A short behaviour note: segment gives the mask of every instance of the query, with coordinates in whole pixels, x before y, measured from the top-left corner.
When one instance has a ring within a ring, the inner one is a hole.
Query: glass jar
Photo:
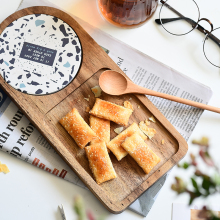
[[[109,22],[114,25],[125,28],[130,28],[139,26],[146,22],[153,14],[154,13],[156,9],[158,4],[158,0],[97,0],[97,3],[100,14]]]

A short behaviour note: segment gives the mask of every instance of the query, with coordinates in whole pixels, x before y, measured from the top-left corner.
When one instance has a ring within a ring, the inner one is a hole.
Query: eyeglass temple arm
[[[208,37],[209,38],[212,40],[220,47],[220,40],[200,25],[191,19],[183,16],[182,14],[177,11],[169,5],[166,3],[164,2],[166,1],[161,0],[162,5],[163,4],[175,13],[180,16],[179,18],[175,18],[159,19],[155,19],[155,22],[160,25],[168,23],[174,21],[181,20],[185,20],[189,23],[194,27],[195,27],[201,32],[206,35],[207,34],[209,34]]]
[[[191,23],[192,22],[195,26],[196,24],[197,23],[192,20],[186,17],[179,17],[177,18],[172,18],[160,19],[162,20],[158,19],[155,19],[155,22],[160,25],[168,23],[174,21],[181,20],[184,19],[182,20],[187,20]]]

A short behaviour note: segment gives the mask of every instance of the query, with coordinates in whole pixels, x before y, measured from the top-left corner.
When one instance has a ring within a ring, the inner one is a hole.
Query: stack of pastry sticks
[[[75,108],[59,121],[66,130],[72,137],[81,149],[85,148],[86,155],[89,161],[90,168],[93,174],[95,179],[98,184],[111,180],[117,177],[117,176],[108,153],[110,151],[115,155],[118,161],[119,161],[129,154],[147,174],[160,162],[160,158],[149,148],[145,142],[147,137],[135,122],[110,141],[110,121],[112,121],[123,126],[127,126],[130,117],[133,111],[132,109],[117,105],[113,103],[96,98],[96,102],[90,112],[90,127],[83,119],[76,108]],[[88,142],[91,145],[87,146]]]

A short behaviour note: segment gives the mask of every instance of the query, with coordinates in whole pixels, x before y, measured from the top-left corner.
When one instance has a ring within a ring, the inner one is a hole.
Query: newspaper
[[[211,97],[212,91],[207,87],[185,76],[127,45],[117,40],[98,29],[92,26],[80,19],[72,15],[80,24],[108,54],[114,61],[135,83],[150,89],[207,104]],[[22,113],[0,88],[0,150],[8,153],[46,171],[86,189],[85,185],[80,180],[76,175],[63,160],[47,142]],[[157,107],[182,135],[186,140],[190,137],[203,111],[199,109],[159,98],[148,96],[152,103]],[[128,208],[144,216],[148,214],[158,194],[166,179],[167,175],[165,175],[146,191],[141,197]],[[57,7],[45,0],[24,0],[21,4],[19,8],[20,9],[32,6],[48,6]]]

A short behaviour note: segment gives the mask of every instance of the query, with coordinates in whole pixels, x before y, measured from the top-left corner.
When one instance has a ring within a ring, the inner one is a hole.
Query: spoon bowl
[[[119,72],[111,70],[107,70],[102,73],[99,79],[99,84],[102,90],[106,93],[112,95],[121,95],[131,93],[145,94],[162,98],[181,103],[199,108],[204,109],[215,112],[220,113],[220,108],[215,107],[196,102],[178,97],[158,92],[139,86],[135,84],[130,80]]]
[[[113,95],[120,95],[125,94],[125,92],[127,88],[127,80],[123,75],[118,72],[110,70],[105,70],[101,75],[99,79],[99,84],[101,88],[105,93]]]

